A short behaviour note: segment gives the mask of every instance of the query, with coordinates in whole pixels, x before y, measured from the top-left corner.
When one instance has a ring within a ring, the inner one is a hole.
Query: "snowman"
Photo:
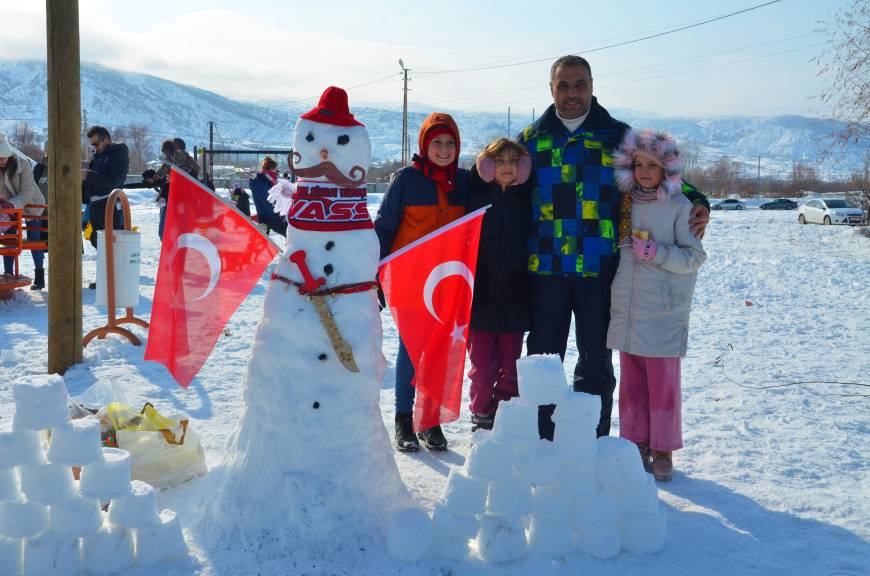
[[[223,466],[216,474],[216,491],[210,521],[226,539],[261,546],[263,541],[327,543],[334,523],[356,531],[361,537],[386,533],[390,515],[410,499],[400,478],[379,409],[379,395],[386,362],[382,353],[382,331],[375,283],[379,246],[366,206],[365,174],[370,162],[371,147],[366,128],[349,113],[346,91],[332,86],[324,92],[317,107],[300,117],[295,129],[292,158],[297,184],[281,181],[270,191],[270,199],[288,220],[287,245],[272,273],[247,370],[242,417],[231,438]]]

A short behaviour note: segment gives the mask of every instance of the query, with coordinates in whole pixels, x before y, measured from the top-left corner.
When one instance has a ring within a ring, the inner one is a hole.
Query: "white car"
[[[717,203],[713,204],[711,208],[714,210],[741,210],[745,209],[745,203],[740,200],[732,198],[728,198],[730,199],[725,199]]]
[[[862,209],[855,206],[846,200],[838,198],[818,199],[807,200],[798,209],[798,222],[802,224],[811,223],[818,223],[827,225],[834,224],[843,224],[856,225],[864,223],[864,213]]]

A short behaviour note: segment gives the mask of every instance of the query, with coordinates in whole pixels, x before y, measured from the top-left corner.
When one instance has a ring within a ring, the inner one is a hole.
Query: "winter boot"
[[[473,432],[479,429],[492,430],[494,422],[494,415],[479,414],[472,412],[471,420],[472,426],[471,431]]]
[[[419,450],[419,443],[413,431],[412,418],[412,414],[408,413],[396,413],[395,418],[395,434],[397,449],[401,452],[415,452]]]
[[[674,472],[672,461],[672,451],[662,451],[652,450],[652,469],[653,475],[656,481],[665,482],[672,480]]]
[[[423,442],[427,449],[435,451],[443,451],[447,450],[447,441],[443,434],[440,426],[436,425],[417,434],[418,439]]]
[[[35,271],[35,278],[32,285],[30,287],[31,290],[41,290],[45,288],[45,283],[44,268],[36,268]]]
[[[651,471],[651,467],[652,465],[651,461],[652,453],[650,447],[648,443],[636,443],[637,447],[639,451],[644,468],[647,472]]]

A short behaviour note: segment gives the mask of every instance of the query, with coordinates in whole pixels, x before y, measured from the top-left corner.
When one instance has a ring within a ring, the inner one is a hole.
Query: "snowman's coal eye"
[[[347,135],[342,135],[338,137],[337,142],[340,145],[346,145],[349,141],[349,136]]]
[[[306,137],[306,141],[311,142],[313,142],[315,139],[313,133],[309,132],[307,136]]]

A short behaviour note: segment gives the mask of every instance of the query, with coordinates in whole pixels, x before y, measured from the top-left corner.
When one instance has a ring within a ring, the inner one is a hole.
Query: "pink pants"
[[[470,394],[471,401],[470,408],[472,412],[483,415],[490,415],[494,414],[500,401],[518,396],[518,384],[516,366],[516,361],[521,355],[523,339],[523,332],[500,333],[488,332],[470,329],[468,343],[471,366],[468,376],[471,381]]]
[[[636,443],[648,443],[653,450],[664,451],[673,451],[683,447],[681,431],[681,415],[680,358],[656,358],[633,355],[625,352],[620,352],[620,374],[619,407],[620,436]]]

